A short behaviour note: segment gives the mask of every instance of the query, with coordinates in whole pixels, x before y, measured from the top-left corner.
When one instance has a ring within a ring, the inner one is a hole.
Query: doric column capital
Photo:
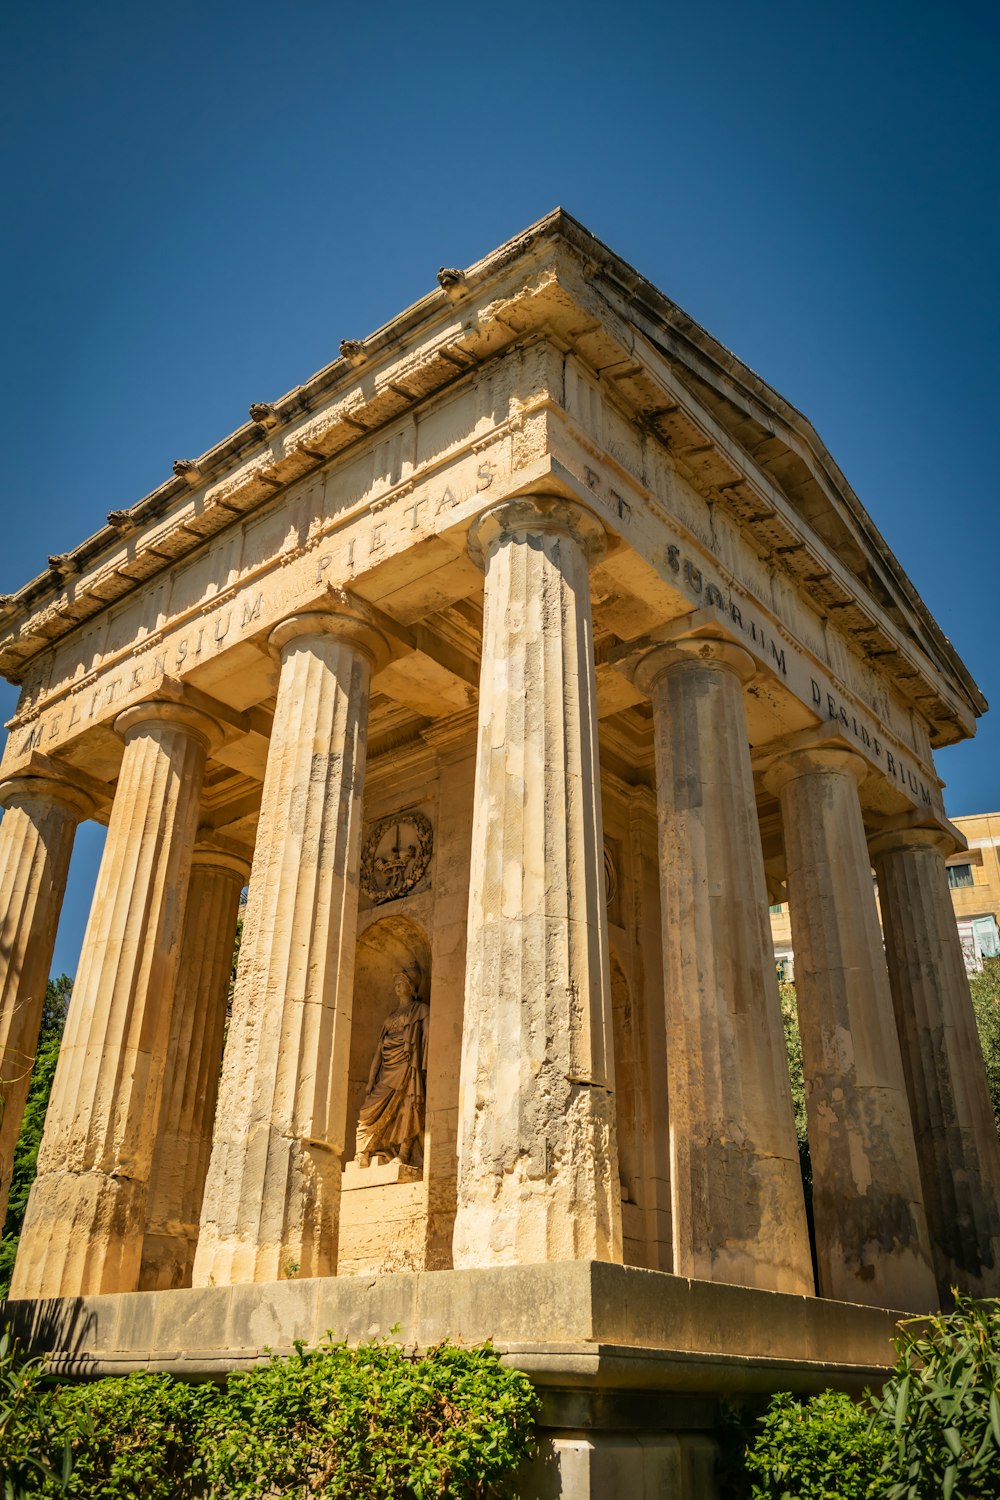
[[[750,654],[741,647],[722,637],[715,638],[691,635],[680,637],[654,647],[641,658],[633,670],[633,681],[643,692],[651,693],[657,679],[664,673],[674,668],[692,663],[702,666],[710,666],[733,673],[743,686],[756,675],[757,666]]]
[[[230,872],[239,876],[244,885],[249,878],[251,867],[251,861],[231,851],[214,846],[209,843],[200,843],[195,846],[192,858],[193,866]]]
[[[6,808],[15,803],[31,802],[58,805],[77,822],[93,817],[96,803],[89,793],[69,782],[54,777],[35,775],[13,775],[0,782],[0,807]]]
[[[280,660],[289,646],[305,637],[330,636],[349,643],[369,659],[373,673],[381,669],[389,660],[391,649],[385,635],[373,622],[363,602],[344,590],[331,588],[323,601],[309,610],[291,615],[277,624],[268,635],[268,646]]]
[[[185,729],[193,736],[202,741],[207,752],[213,751],[223,741],[223,730],[216,720],[206,713],[183,702],[152,699],[135,704],[118,715],[114,722],[114,730],[127,742],[148,725],[171,725]]]
[[[839,746],[819,742],[812,745],[804,745],[779,756],[764,772],[764,785],[777,796],[789,782],[802,776],[814,774],[837,774],[851,776],[858,787],[869,772],[869,766],[859,754]]]
[[[522,496],[505,501],[482,513],[474,519],[469,530],[468,547],[470,558],[483,570],[492,553],[505,539],[552,533],[570,536],[580,547],[589,562],[595,561],[604,555],[607,543],[606,532],[600,520],[583,506],[573,501],[542,496]]]
[[[915,850],[932,849],[945,858],[965,847],[964,841],[951,826],[925,819],[918,813],[904,815],[882,823],[869,839],[869,851],[874,859],[880,856]]]

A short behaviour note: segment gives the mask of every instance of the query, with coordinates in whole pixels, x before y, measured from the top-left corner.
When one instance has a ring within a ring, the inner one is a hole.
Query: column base
[[[336,1272],[342,1168],[340,1155],[325,1147],[265,1129],[250,1134],[242,1161],[247,1173],[244,1182],[228,1183],[236,1219],[221,1223],[207,1214],[202,1219],[193,1271],[193,1284],[197,1287],[230,1285],[296,1278],[332,1276]],[[274,1184],[274,1197],[252,1199],[253,1186],[263,1181]]]
[[[37,1179],[31,1191],[12,1282],[12,1296],[37,1298],[129,1292],[138,1287],[147,1191],[147,1183],[93,1172],[79,1173],[53,1171]]]
[[[178,1226],[176,1232],[146,1232],[143,1242],[139,1289],[144,1291],[165,1290],[189,1287],[198,1237],[197,1225]]]

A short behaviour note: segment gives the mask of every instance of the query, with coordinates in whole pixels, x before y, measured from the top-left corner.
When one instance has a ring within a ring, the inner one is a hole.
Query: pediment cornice
[[[559,209],[362,340],[344,340],[339,358],[278,400],[254,404],[250,421],[200,457],[178,463],[167,481],[70,552],[52,556],[49,568],[12,596],[0,597],[0,673],[21,682],[35,659],[92,617],[171,568],[242,517],[272,503],[286,487],[370,441],[372,436],[516,347],[543,338],[580,359],[615,404],[657,442],[700,493],[728,512],[769,565],[780,568],[884,671],[927,721],[937,744],[965,736],[986,701],[808,421],[723,346],[566,213]]]

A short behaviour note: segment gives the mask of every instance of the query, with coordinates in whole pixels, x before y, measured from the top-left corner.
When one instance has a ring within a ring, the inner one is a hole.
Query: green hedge
[[[295,1354],[231,1376],[224,1388],[147,1373],[69,1385],[50,1382],[38,1362],[21,1359],[7,1334],[0,1341],[0,1471],[2,1500],[47,1496],[86,1497],[90,1500],[258,1500],[262,1497],[354,1497],[363,1500],[429,1500],[433,1497],[512,1496],[517,1469],[532,1450],[537,1398],[526,1376],[502,1366],[492,1346],[461,1347],[448,1343],[411,1359],[396,1345],[376,1339],[353,1350],[330,1339],[311,1351],[297,1344]]]
[[[955,1312],[902,1323],[896,1342],[897,1369],[881,1392],[856,1405],[844,1394],[830,1391],[800,1402],[784,1393],[773,1398],[746,1456],[751,1500],[1000,1500],[1000,1301],[974,1302],[957,1297]]]

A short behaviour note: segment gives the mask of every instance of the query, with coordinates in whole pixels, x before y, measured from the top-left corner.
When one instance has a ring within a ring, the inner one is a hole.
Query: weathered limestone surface
[[[349,600],[340,597],[329,609],[292,617],[271,633],[272,646],[280,653],[280,677],[212,1151],[193,1275],[195,1286],[278,1278],[293,1268],[305,1275],[332,1274],[336,1269],[339,1204],[346,1115],[358,892],[358,874],[369,689],[373,665],[387,654],[386,643]]]
[[[50,777],[14,777],[0,784],[0,806],[6,810],[0,824],[0,1225],[4,1220],[10,1186],[14,1149],[20,1129],[37,1044],[48,977],[77,823],[93,811],[91,799],[83,792]]]
[[[189,1286],[198,1235],[201,1205],[209,1160],[222,1057],[227,1002],[240,895],[250,870],[249,862],[211,847],[200,847],[194,853],[164,1081],[150,1177],[139,1287],[150,1290]]]
[[[13,1296],[44,1297],[133,1290],[138,1282],[147,1189],[171,1020],[171,1009],[206,754],[217,728],[206,715],[179,703],[152,702],[127,710],[115,723],[126,744],[105,847],[79,965],[12,1284]]]
[[[387,1270],[390,1274],[423,1269],[426,1255],[425,1245],[429,1220],[425,1182],[408,1180],[406,1167],[400,1169],[398,1163],[383,1167],[373,1166],[362,1172],[349,1163],[344,1175],[341,1202],[341,1226],[337,1270],[338,1277],[370,1276]],[[360,1185],[365,1176],[372,1185]]]
[[[645,1090],[648,1096],[648,1114],[645,1122],[643,1219],[645,1227],[646,1254],[642,1263],[652,1270],[673,1270],[672,1212],[670,1189],[670,1135],[666,1067],[666,1018],[663,981],[663,953],[659,875],[659,841],[655,794],[646,787],[634,789],[629,798],[629,842],[632,894],[631,899],[633,1007],[637,1012]]]
[[[709,1487],[693,1488],[684,1484],[682,1444],[675,1434],[593,1433],[584,1435],[560,1435],[543,1444],[534,1462],[529,1466],[524,1483],[533,1500],[631,1500],[658,1500],[665,1496],[694,1500],[695,1495],[710,1500],[717,1494],[714,1478],[714,1448],[707,1472]]]
[[[636,679],[650,691],[653,709],[660,839],[660,870],[667,1026],[666,1057],[670,1119],[674,1270],[678,1274],[784,1291],[812,1292],[813,1279],[780,1011],[766,910],[767,898],[741,687],[754,673],[752,659],[739,647],[721,640],[690,639],[655,648],[640,664]]]
[[[819,746],[791,751],[768,772],[769,784],[780,796],[796,967],[796,983],[807,1105],[820,1292],[827,1297],[922,1312],[936,1305],[936,1294],[919,1173],[858,791],[865,763],[848,750]]]
[[[484,514],[473,543],[482,550],[486,579],[460,1104],[458,1204],[453,1242],[456,1267],[566,1258],[621,1260],[621,1205],[616,1146],[609,962],[605,905],[588,554],[602,548],[602,527],[579,507],[541,500],[512,502]]]
[[[462,1043],[470,873],[472,812],[475,804],[475,732],[473,715],[461,721],[461,732],[433,737],[440,784],[436,836],[432,1006],[428,1068],[428,1127],[425,1154],[427,1185],[426,1269],[446,1269],[452,1267],[452,1244],[456,1209],[458,1106]]]
[[[953,1287],[970,1296],[989,1297],[1000,1295],[1000,1140],[997,1135],[944,860],[952,842],[937,829],[905,828],[880,834],[871,845],[878,882],[890,982],[939,1290],[946,1301]]]
[[[892,1337],[898,1312],[701,1281],[609,1263],[565,1262],[370,1276],[283,1279],[269,1284],[195,1288],[68,1300],[54,1305],[7,1304],[15,1328],[40,1349],[60,1351],[76,1372],[120,1373],[150,1360],[188,1374],[215,1374],[249,1365],[264,1352],[290,1353],[297,1338],[313,1344],[329,1330],[353,1344],[376,1333],[427,1348],[447,1336],[469,1344],[491,1338],[511,1351],[520,1365],[563,1386],[585,1376],[602,1385],[646,1383],[674,1391],[817,1390],[836,1382],[856,1388],[885,1376],[893,1363]],[[605,1353],[611,1369],[600,1369]]]

